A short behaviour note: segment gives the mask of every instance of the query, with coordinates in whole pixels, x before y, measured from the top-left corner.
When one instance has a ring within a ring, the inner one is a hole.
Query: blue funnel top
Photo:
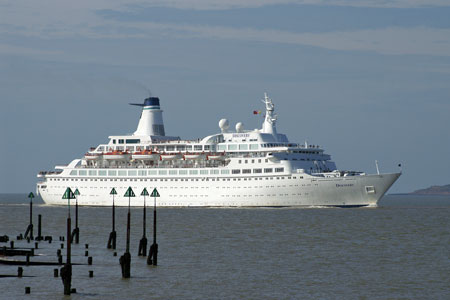
[[[143,104],[130,103],[130,105],[140,106],[144,107],[145,106],[160,106],[159,98],[157,97],[150,97],[145,99]]]

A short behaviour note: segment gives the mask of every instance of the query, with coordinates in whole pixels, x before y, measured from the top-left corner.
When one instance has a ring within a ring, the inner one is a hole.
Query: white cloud
[[[24,1],[17,0],[3,3],[0,12],[0,34],[34,37],[46,39],[63,38],[106,38],[117,39],[130,37],[145,39],[162,35],[180,38],[196,37],[205,38],[230,39],[248,41],[257,41],[305,45],[335,50],[370,51],[386,54],[417,54],[450,56],[450,29],[438,29],[422,27],[404,28],[399,27],[337,32],[313,33],[299,33],[276,30],[260,30],[252,28],[245,28],[210,26],[200,26],[147,22],[121,22],[104,19],[95,13],[96,10],[106,8],[121,11],[131,9],[125,5],[131,2],[120,0],[83,1],[72,2],[48,0],[34,1]],[[335,1],[317,0],[286,1],[294,3],[335,4],[372,5],[395,6],[416,6],[424,4],[450,4],[450,1],[432,0],[427,1],[415,0],[371,1],[373,0],[360,1],[340,0]],[[184,1],[172,0],[163,2],[174,6],[188,3],[198,8],[211,4],[224,3],[231,6],[240,4],[249,6],[273,3],[272,0],[255,1],[251,0],[242,0],[208,1],[198,0]],[[0,51],[4,52],[14,52],[15,48],[3,46]],[[162,2],[157,0],[148,2],[155,5]],[[16,49],[24,53],[30,49]],[[133,2],[137,4],[142,2]]]

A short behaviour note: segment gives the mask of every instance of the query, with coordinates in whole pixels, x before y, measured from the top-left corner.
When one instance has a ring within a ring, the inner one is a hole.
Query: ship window
[[[187,170],[180,170],[179,173],[181,175],[187,175],[188,171],[187,173]]]
[[[237,150],[237,144],[229,144],[228,146],[228,150]]]
[[[194,151],[202,151],[202,145],[194,145]]]
[[[169,175],[177,175],[177,170],[169,170]]]
[[[167,175],[167,170],[159,170],[158,173],[160,175]]]
[[[226,145],[218,145],[217,148],[218,151],[225,151],[226,149]]]
[[[273,172],[273,169],[271,168],[265,168],[264,171],[264,173],[269,173]]]
[[[208,174],[208,170],[200,170],[200,174],[208,175],[206,174]]]
[[[122,146],[118,146],[117,145],[116,150],[121,151],[125,150],[124,149],[124,147]]]
[[[375,190],[374,186],[366,186],[365,189],[366,189],[366,193],[369,194],[375,194]]]
[[[239,150],[248,150],[248,144],[239,144]]]
[[[149,170],[148,173],[148,175],[157,175],[157,171],[155,170]]]
[[[240,174],[241,170],[239,169],[233,169],[232,172],[232,174]]]
[[[192,150],[192,146],[191,145],[187,145],[186,147],[185,145],[186,151],[191,151]]]
[[[245,163],[248,163],[248,160],[245,160]]]
[[[128,176],[136,176],[137,175],[137,171],[135,170],[129,170],[128,172]]]
[[[175,150],[175,146],[167,146],[166,149],[168,151],[174,151]]]
[[[99,170],[98,172],[99,176],[106,176],[106,172],[107,174],[106,170]]]
[[[127,139],[126,142],[128,144],[136,144],[140,143],[140,139]]]
[[[82,176],[86,176],[87,175],[87,171],[85,170],[79,170],[79,175]]]
[[[119,144],[124,144],[124,139],[120,139],[118,140]]]
[[[118,171],[113,170],[109,170],[108,172],[108,176],[116,176],[117,172]]]
[[[252,150],[257,150],[258,148],[258,144],[249,144],[249,149]]]
[[[242,162],[243,161],[239,160],[238,163],[241,164]]]
[[[243,169],[242,172],[243,174],[247,174],[251,173],[251,169]]]
[[[124,170],[119,170],[118,173],[119,176],[126,176],[127,174],[128,173]]]
[[[147,175],[147,171],[145,170],[138,170],[138,175],[141,176],[146,176]]]
[[[275,172],[284,172],[284,168],[275,168]]]
[[[176,146],[176,150],[179,151],[185,151],[186,147],[184,146]]]
[[[113,139],[113,144],[116,144],[116,139]]]
[[[70,175],[77,175],[77,170],[72,170],[70,173]]]
[[[219,174],[219,170],[210,170],[210,174]]]
[[[210,145],[205,145],[204,148],[204,150],[210,150]]]
[[[229,170],[227,169],[223,169],[225,170],[221,170],[221,174],[229,174]]]
[[[189,170],[189,174],[193,175],[197,175],[198,174],[198,170]]]
[[[253,169],[253,173],[262,173],[262,169]]]

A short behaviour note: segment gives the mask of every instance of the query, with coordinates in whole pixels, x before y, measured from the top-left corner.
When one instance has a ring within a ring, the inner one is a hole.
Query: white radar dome
[[[228,130],[229,126],[229,121],[226,119],[221,119],[219,122],[219,126],[222,132],[226,132]]]
[[[243,124],[242,122],[238,122],[235,127],[237,133],[239,133],[243,132]]]

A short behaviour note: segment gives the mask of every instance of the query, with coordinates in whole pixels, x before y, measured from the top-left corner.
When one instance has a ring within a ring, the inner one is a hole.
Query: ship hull
[[[128,197],[123,197],[129,186],[137,196],[130,199],[131,206],[144,206],[144,196],[139,196],[144,188],[150,191],[156,188],[161,196],[155,200],[158,207],[274,207],[323,206],[349,207],[370,206],[376,206],[378,201],[402,173],[391,173],[389,174],[366,175],[330,178],[320,178],[296,174],[277,176],[247,177],[235,178],[231,177],[159,178],[150,179],[146,178],[96,179],[89,180],[55,181],[46,182],[45,186],[38,186],[38,191],[45,203],[51,205],[67,205],[67,200],[61,199],[67,186],[73,189],[78,188],[81,193],[78,197],[78,204],[85,206],[108,206],[112,204],[113,197],[110,193],[111,189],[115,188],[117,192],[114,201],[116,206],[128,206]],[[146,197],[147,204],[153,204],[153,198]]]

